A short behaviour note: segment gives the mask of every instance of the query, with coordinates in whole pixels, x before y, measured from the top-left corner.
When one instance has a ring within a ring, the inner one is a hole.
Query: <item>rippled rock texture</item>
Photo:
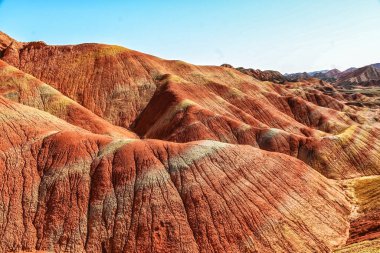
[[[349,252],[374,244],[379,236],[378,204],[380,161],[380,147],[377,109],[353,107],[333,86],[318,80],[279,83],[260,80],[229,67],[197,66],[180,61],[169,61],[117,46],[90,44],[70,46],[49,46],[42,42],[22,43],[0,33],[0,188],[0,252],[40,251],[71,252],[330,252],[334,250]]]

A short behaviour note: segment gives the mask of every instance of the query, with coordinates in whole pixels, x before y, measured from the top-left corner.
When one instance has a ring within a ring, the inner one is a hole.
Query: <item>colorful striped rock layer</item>
[[[380,235],[379,197],[380,191],[380,133],[378,109],[352,106],[332,85],[316,79],[281,83],[260,80],[229,67],[198,66],[179,61],[169,61],[117,46],[90,44],[63,46],[49,46],[42,42],[21,43],[0,32],[0,252],[333,252],[358,252],[379,249]]]

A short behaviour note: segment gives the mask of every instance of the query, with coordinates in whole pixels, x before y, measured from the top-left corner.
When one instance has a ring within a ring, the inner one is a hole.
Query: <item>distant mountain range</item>
[[[345,86],[347,87],[360,85],[361,86],[380,86],[380,63],[375,63],[359,68],[352,67],[347,69],[343,71],[336,69],[315,71],[311,72],[303,72],[287,74],[281,74],[280,72],[272,70],[263,70],[248,68],[238,67],[234,69],[251,76],[259,80],[264,81],[269,81],[277,83],[293,82],[297,82],[302,80],[306,80],[312,78],[316,78],[333,84],[336,86]],[[229,68],[235,68],[229,64],[224,64],[221,66]]]
[[[277,83],[283,83],[288,80],[287,79],[284,75],[277,71],[271,70],[264,70],[248,68],[248,69],[241,67],[239,67],[235,69],[243,73],[251,76],[259,80],[264,81],[269,81]],[[231,68],[235,68],[231,65],[229,64],[223,64],[222,67]]]
[[[344,71],[341,71],[337,69],[308,72],[288,74],[284,75],[288,81],[297,81],[302,79],[315,78],[334,83],[337,85],[360,85],[365,86],[380,85],[380,63],[376,63],[359,68],[350,68]]]

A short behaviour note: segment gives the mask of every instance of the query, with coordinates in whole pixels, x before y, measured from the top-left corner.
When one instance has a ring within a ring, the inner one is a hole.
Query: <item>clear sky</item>
[[[75,44],[85,42],[96,42],[120,45],[167,59],[180,59],[194,64],[217,65],[224,63],[240,66],[264,69],[274,69],[283,72],[294,72],[318,70],[334,68],[344,69],[353,66],[361,66],[371,63],[380,62],[380,0],[171,0],[116,0],[112,1],[82,0],[68,0],[64,1],[54,0],[0,0],[0,30],[20,41],[42,40],[50,44]]]

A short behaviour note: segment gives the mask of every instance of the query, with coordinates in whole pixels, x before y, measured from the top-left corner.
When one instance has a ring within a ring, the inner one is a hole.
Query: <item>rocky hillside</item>
[[[22,43],[0,33],[0,177],[2,182],[0,200],[0,252],[40,251],[73,252],[330,252],[334,250],[353,252],[379,238],[380,229],[377,206],[377,177],[380,172],[379,109],[350,105],[345,94],[328,83],[315,79],[292,82],[281,80],[276,72],[240,71],[227,66],[198,66],[180,61],[166,60],[121,47],[101,44],[87,44],[63,46],[50,46],[42,42]]]

